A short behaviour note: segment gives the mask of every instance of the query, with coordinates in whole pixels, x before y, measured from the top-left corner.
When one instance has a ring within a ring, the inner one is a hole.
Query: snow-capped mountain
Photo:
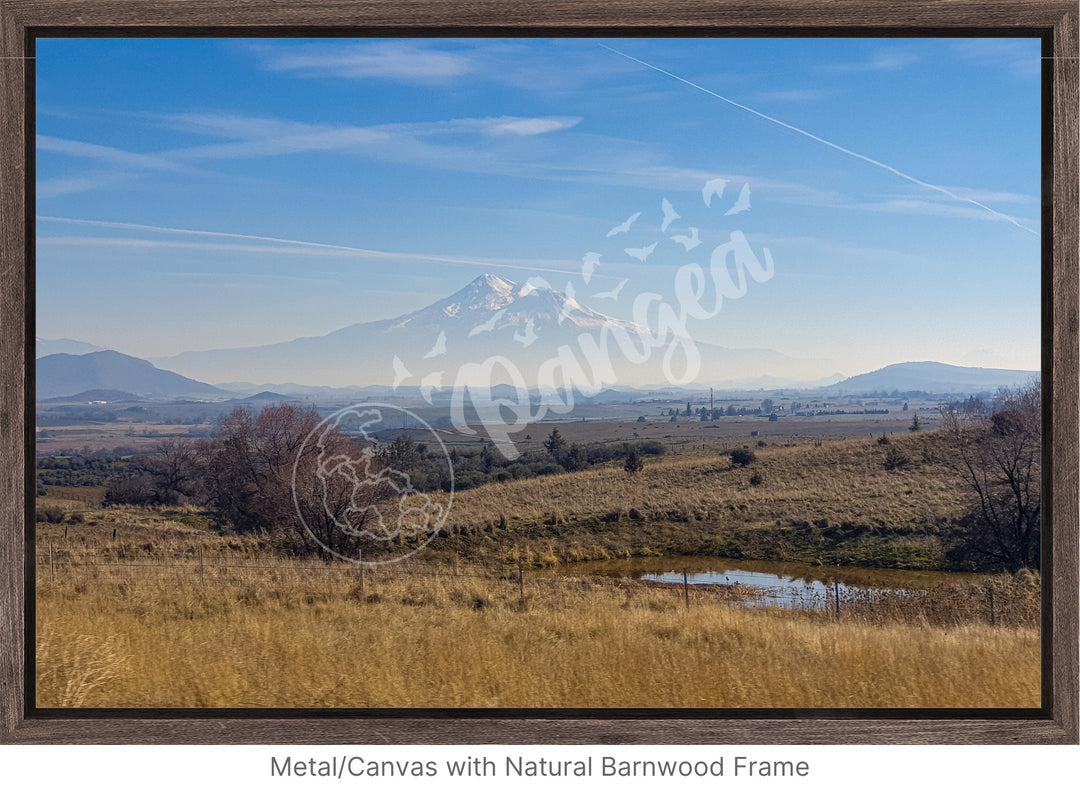
[[[491,274],[483,274],[456,293],[417,312],[390,320],[389,330],[426,330],[434,326],[446,331],[464,330],[469,338],[512,328],[523,334],[531,321],[534,333],[551,332],[556,325],[575,332],[611,326],[639,332],[638,326],[600,313],[579,303],[568,295],[550,287],[529,282],[517,284]],[[366,325],[356,325],[331,334],[335,335]]]
[[[499,356],[515,368],[529,386],[544,385],[542,365],[567,348],[588,375],[592,370],[579,340],[586,335],[597,343],[607,338],[614,381],[625,386],[666,383],[661,364],[663,351],[645,363],[634,364],[622,357],[613,337],[638,340],[649,332],[637,324],[607,316],[540,281],[517,283],[485,273],[452,295],[414,312],[391,319],[352,325],[324,335],[264,346],[192,352],[154,360],[155,364],[208,382],[295,383],[332,386],[417,385],[435,390],[452,387],[460,366]],[[736,350],[698,344],[709,379],[718,374],[729,380],[783,369],[789,359],[771,350]],[[511,382],[504,370],[493,376],[492,383]],[[566,379],[556,370],[557,380]]]

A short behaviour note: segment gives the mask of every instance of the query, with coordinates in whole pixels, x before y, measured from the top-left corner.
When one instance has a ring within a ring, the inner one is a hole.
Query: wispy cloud
[[[533,136],[568,129],[575,126],[581,121],[580,117],[550,117],[546,118],[504,118],[496,120],[490,120],[491,124],[485,132],[495,135],[508,134],[526,136]]]
[[[340,152],[389,161],[476,172],[513,172],[515,168],[507,147],[493,147],[489,137],[495,137],[506,145],[511,140],[525,140],[569,130],[581,122],[581,117],[482,117],[364,126],[314,124],[290,120],[232,114],[146,114],[141,117],[172,130],[226,140],[146,154],[101,145],[40,135],[37,144],[39,151],[60,154],[92,163],[99,169],[96,173],[41,180],[38,184],[38,196],[44,198],[101,188],[130,178],[165,173],[210,174],[198,163],[329,152]]]
[[[964,204],[950,203],[922,198],[894,198],[892,199],[844,204],[843,208],[865,211],[924,215],[993,221],[1002,219],[1003,215],[999,212]],[[1007,217],[1010,221],[1025,230],[1035,233],[1039,223],[1037,219],[1018,217]]]
[[[569,130],[580,123],[581,117],[510,117],[470,118],[363,126],[324,125],[226,115],[216,119],[212,114],[161,116],[159,120],[183,130],[196,131],[233,140],[172,150],[162,156],[181,161],[216,160],[264,157],[319,152],[347,152],[362,156],[447,168],[464,167],[470,171],[496,171],[500,160],[498,152],[492,150],[490,143],[479,140],[460,140],[461,136],[513,138],[530,138]],[[443,144],[451,137],[458,137],[452,145]],[[491,164],[487,169],[479,166],[484,162]]]
[[[560,274],[578,274],[579,268],[566,269],[563,261],[528,259],[479,259],[466,256],[385,251],[319,242],[305,241],[231,232],[199,230],[100,220],[93,220],[37,215],[38,222],[137,231],[150,235],[167,234],[204,238],[221,239],[226,241],[188,241],[181,239],[100,237],[96,236],[69,236],[41,235],[36,238],[38,245],[92,246],[120,248],[165,248],[293,254],[432,262],[498,269],[553,272]]]
[[[598,86],[608,78],[627,72],[626,67],[599,56],[590,44],[574,39],[550,40],[537,47],[534,43],[505,39],[431,40],[360,42],[336,45],[283,43],[279,42],[242,45],[247,52],[254,54],[260,67],[268,71],[304,78],[323,78],[353,80],[383,80],[416,85],[436,85],[467,81],[472,85],[483,83],[508,85],[546,95],[558,94],[588,85]],[[576,65],[575,69],[565,69],[569,59]]]
[[[184,166],[158,155],[134,153],[111,147],[89,143],[58,138],[39,134],[36,138],[36,147],[38,151],[56,153],[76,158],[88,159],[115,166],[140,170],[165,171],[180,171]]]
[[[1034,38],[1020,39],[990,39],[972,38],[953,43],[953,51],[962,59],[981,66],[1005,69],[1018,79],[1034,79],[1039,77],[1041,72],[1041,52],[1039,40]]]
[[[894,46],[879,49],[868,58],[858,61],[837,63],[822,65],[821,69],[825,71],[842,72],[872,72],[900,70],[917,63],[921,60],[918,54],[909,49]]]
[[[384,79],[420,83],[445,82],[468,74],[474,70],[473,60],[466,53],[400,42],[377,42],[328,47],[321,45],[261,45],[253,47],[263,67],[269,71],[290,73],[307,78],[329,77],[351,79]]]

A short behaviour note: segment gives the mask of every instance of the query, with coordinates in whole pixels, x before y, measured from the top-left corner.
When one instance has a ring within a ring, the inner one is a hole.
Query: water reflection
[[[738,569],[728,569],[721,571],[710,571],[687,574],[686,581],[692,585],[715,585],[746,586],[756,590],[756,595],[742,600],[744,605],[808,608],[822,608],[827,606],[830,599],[837,591],[846,593],[850,588],[842,582],[826,583],[820,580],[763,572]],[[685,580],[682,572],[669,571],[662,573],[643,574],[642,579],[659,582],[681,583]]]
[[[698,557],[648,557],[583,563],[560,567],[563,572],[582,572],[676,584],[682,583],[684,570],[691,585],[731,586],[746,589],[733,592],[732,598],[745,605],[813,609],[832,608],[837,600],[842,604],[879,597],[883,594],[920,592],[938,585],[971,581],[974,576],[954,573],[828,566],[791,562],[739,560]]]

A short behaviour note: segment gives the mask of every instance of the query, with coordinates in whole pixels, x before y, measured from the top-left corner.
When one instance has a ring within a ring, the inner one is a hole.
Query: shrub
[[[106,485],[105,505],[148,505],[153,503],[157,497],[152,479],[144,474],[131,474],[112,479]]]
[[[910,463],[910,458],[894,446],[890,446],[888,453],[885,458],[883,464],[884,468],[889,471],[906,468]]]
[[[35,516],[36,521],[42,521],[53,524],[58,524],[63,522],[64,518],[64,512],[62,508],[51,506],[47,506],[37,509]]]
[[[759,472],[755,471],[749,479],[750,485],[755,486],[761,485],[763,483],[763,479]]]
[[[756,461],[756,456],[750,449],[740,449],[730,452],[730,460],[733,467],[745,467]]]

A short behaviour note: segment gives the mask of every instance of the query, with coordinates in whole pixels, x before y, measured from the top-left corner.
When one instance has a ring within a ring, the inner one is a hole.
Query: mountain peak
[[[498,276],[485,272],[456,293],[430,307],[438,309],[445,317],[456,317],[472,311],[495,311],[510,302],[517,285]]]
[[[472,281],[468,287],[484,288],[495,291],[501,294],[507,294],[513,291],[517,286],[512,282],[491,273],[484,273]]]

